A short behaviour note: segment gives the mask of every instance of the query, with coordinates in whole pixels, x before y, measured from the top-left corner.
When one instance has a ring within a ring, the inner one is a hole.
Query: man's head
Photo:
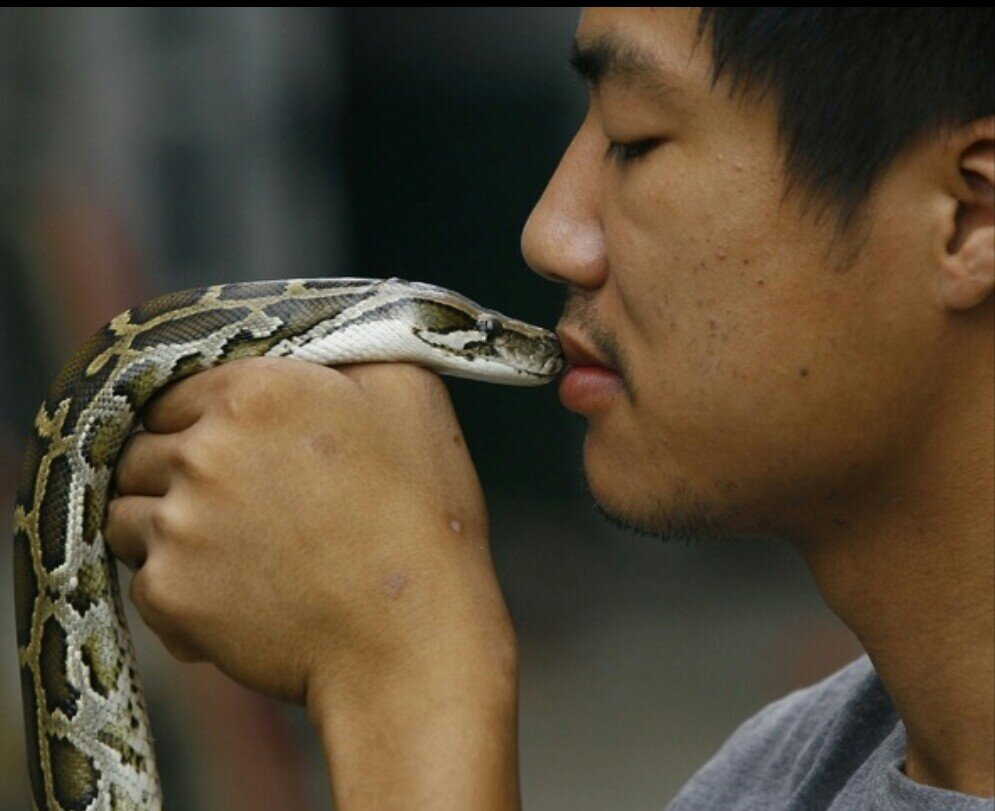
[[[590,488],[605,511],[634,526],[663,533],[693,531],[808,533],[848,520],[885,483],[916,469],[941,434],[978,411],[990,415],[995,166],[991,10],[855,9],[609,9],[585,10],[578,29],[573,63],[590,85],[590,110],[525,228],[522,250],[534,270],[571,287],[562,330],[622,373],[624,388],[588,411],[585,468]]]

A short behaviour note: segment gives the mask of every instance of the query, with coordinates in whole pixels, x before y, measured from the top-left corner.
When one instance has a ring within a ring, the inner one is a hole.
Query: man
[[[523,251],[533,269],[571,288],[560,331],[573,368],[561,385],[563,403],[586,416],[585,475],[603,510],[626,524],[657,533],[775,534],[789,540],[808,563],[827,602],[858,636],[870,655],[816,687],[778,702],[744,725],[672,803],[672,809],[992,809],[995,752],[993,557],[995,466],[995,118],[992,107],[992,10],[606,9],[584,11],[572,62],[590,84],[590,110],[524,230]],[[485,504],[444,389],[433,375],[408,367],[366,366],[333,371],[291,362],[245,361],[192,378],[162,395],[121,461],[106,534],[118,555],[139,565],[131,594],[144,618],[180,659],[208,658],[251,688],[306,704],[325,745],[340,808],[518,808],[515,639],[489,559]]]

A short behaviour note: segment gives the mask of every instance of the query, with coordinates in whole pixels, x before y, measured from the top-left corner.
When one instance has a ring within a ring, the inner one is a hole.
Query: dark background
[[[220,281],[307,276],[399,276],[453,287],[481,302],[535,323],[555,324],[562,293],[527,270],[518,252],[520,230],[584,112],[584,95],[565,65],[578,9],[113,9],[0,9],[0,496],[0,515],[9,523],[21,447],[47,383],[75,345],[112,315],[158,292]],[[580,453],[584,424],[562,410],[552,388],[520,391],[452,380],[452,392],[491,505],[495,559],[522,645],[522,778],[526,807],[537,809],[661,808],[736,726],[767,702],[819,678],[858,654],[856,643],[822,605],[802,564],[776,540],[736,539],[688,547],[624,535],[599,521],[583,488]],[[253,810],[328,808],[328,788],[317,745],[301,711],[253,697],[204,666],[178,666],[135,619],[134,628],[156,731],[168,808]],[[11,598],[0,609],[0,810],[24,808],[26,788]],[[9,564],[1,562],[0,590],[11,593]]]

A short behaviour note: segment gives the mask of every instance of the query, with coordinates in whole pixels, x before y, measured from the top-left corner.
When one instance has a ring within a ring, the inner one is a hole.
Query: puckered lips
[[[562,325],[556,329],[568,367],[559,384],[559,394],[561,401],[566,408],[580,414],[592,414],[607,408],[615,397],[624,391],[622,376],[570,327]]]

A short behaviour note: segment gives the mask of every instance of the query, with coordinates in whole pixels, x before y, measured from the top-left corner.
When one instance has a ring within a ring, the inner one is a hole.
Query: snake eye
[[[482,332],[489,336],[493,336],[502,332],[503,328],[499,321],[497,319],[490,317],[485,317],[478,322],[478,329]]]

